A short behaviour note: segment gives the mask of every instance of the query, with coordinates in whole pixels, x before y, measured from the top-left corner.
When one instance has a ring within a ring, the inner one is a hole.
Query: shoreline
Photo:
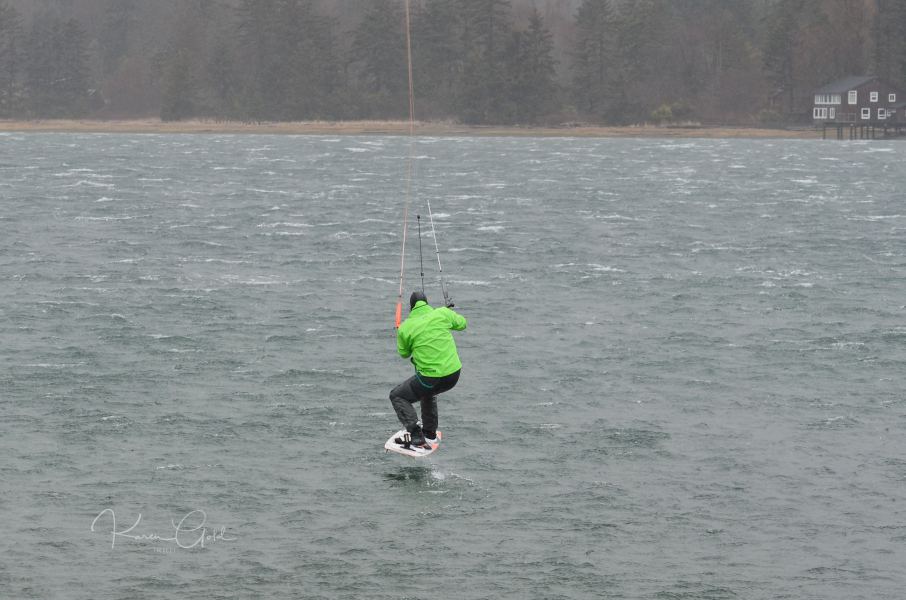
[[[87,119],[49,119],[45,120],[0,120],[0,132],[31,133],[121,133],[144,134],[271,134],[294,135],[409,135],[409,123],[405,121],[345,121],[339,122],[317,121],[293,122],[250,122],[203,120],[195,120],[164,122],[158,119],[94,120]],[[556,127],[480,126],[461,125],[446,122],[417,122],[413,134],[422,136],[579,137],[661,138],[740,138],[821,139],[821,132],[816,129],[801,129],[797,130],[764,128],[732,127],[628,126],[615,127],[583,125]]]

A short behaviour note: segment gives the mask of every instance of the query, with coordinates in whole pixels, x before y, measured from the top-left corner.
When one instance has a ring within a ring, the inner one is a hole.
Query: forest
[[[874,74],[901,88],[906,82],[906,3],[902,0],[410,0],[416,118],[472,124],[526,125],[676,123],[759,125],[793,125],[809,122],[812,89],[842,76]],[[408,116],[405,0],[0,0],[0,119],[92,118],[97,119],[141,118],[276,121],[404,119]]]

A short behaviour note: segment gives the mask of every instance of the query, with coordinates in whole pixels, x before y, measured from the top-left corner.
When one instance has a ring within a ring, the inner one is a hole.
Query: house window
[[[883,108],[879,108],[877,112],[877,114],[878,120],[882,120],[886,119],[886,110]]]
[[[841,104],[841,94],[815,94],[815,105],[830,105]]]
[[[861,111],[861,118],[864,120],[869,120],[871,116],[871,112],[870,108],[862,108]]]
[[[813,118],[817,120],[823,119],[827,119],[828,109],[824,107],[815,107],[813,110]]]
[[[836,108],[832,107],[828,109],[828,113],[829,119],[834,120],[836,117],[835,113],[835,109]]]
[[[874,103],[878,101],[879,97],[879,93],[877,92],[870,92],[870,102]]]
[[[857,104],[858,100],[858,91],[856,90],[852,90],[848,92],[848,104],[853,105]]]
[[[897,102],[896,101],[896,94],[894,93],[890,93],[888,97],[888,102],[893,103]]]

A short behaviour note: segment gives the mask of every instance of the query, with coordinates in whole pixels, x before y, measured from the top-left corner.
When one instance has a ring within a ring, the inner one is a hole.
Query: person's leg
[[[456,385],[460,372],[459,371],[442,378],[430,378],[419,375],[413,385],[414,391],[419,395],[426,394],[421,399],[421,413],[423,430],[426,437],[435,438],[438,425],[437,394],[447,391]]]
[[[418,424],[418,416],[412,404],[419,401],[418,395],[416,395],[415,390],[420,387],[416,377],[411,377],[394,388],[390,393],[390,400],[393,407],[400,422],[407,431],[411,434],[413,444],[417,445],[424,442],[422,429]]]
[[[436,435],[438,423],[437,398],[435,395],[421,399],[421,408],[422,426],[424,434],[426,438],[436,438]]]

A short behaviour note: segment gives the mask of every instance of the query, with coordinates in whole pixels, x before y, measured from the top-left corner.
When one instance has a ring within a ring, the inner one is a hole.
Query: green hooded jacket
[[[401,357],[407,358],[411,357],[418,373],[425,376],[438,378],[447,376],[461,369],[461,364],[451,330],[464,330],[467,326],[466,319],[447,307],[434,308],[423,301],[418,301],[412,309],[408,317],[401,325],[398,331],[397,340],[398,351]]]

